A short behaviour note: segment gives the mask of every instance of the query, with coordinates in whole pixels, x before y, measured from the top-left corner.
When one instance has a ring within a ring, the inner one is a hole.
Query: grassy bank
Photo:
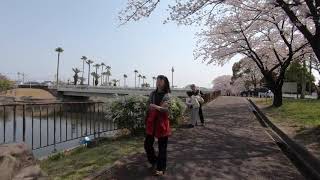
[[[266,101],[266,99],[253,99],[262,109],[265,114],[281,129],[292,138],[296,141],[303,145],[311,152],[319,158],[320,158],[320,100],[312,100],[290,99],[284,99],[282,106],[278,108],[270,107],[272,103],[270,99]]]
[[[284,105],[279,108],[269,107],[264,108],[264,111],[270,116],[277,122],[283,122],[283,121],[292,123],[298,126],[305,127],[312,127],[319,126],[320,124],[320,101],[318,100],[311,100],[289,99],[284,99],[283,104]],[[269,106],[272,104],[271,99],[266,100],[264,99],[256,99],[255,102],[260,105],[265,106]]]
[[[74,150],[67,154],[60,153],[40,162],[41,168],[48,174],[50,179],[82,179],[87,176],[104,168],[113,164],[117,160],[124,156],[130,155],[143,150],[143,137],[135,137],[127,136],[125,137],[121,137],[114,139],[107,139],[100,143],[97,147],[91,148],[81,147]]]

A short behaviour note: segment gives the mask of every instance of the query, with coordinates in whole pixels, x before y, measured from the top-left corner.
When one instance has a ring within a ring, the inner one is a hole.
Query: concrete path
[[[292,179],[304,179],[292,164],[264,130],[255,117],[249,110],[247,101],[245,99],[236,97],[220,97],[204,107],[204,114],[206,122],[206,127],[199,126],[192,129],[178,129],[169,140],[168,151],[168,167],[165,177],[153,177],[147,167],[146,158],[144,154],[138,154],[118,161],[115,166],[99,178],[101,179],[117,179],[121,180],[144,179],[194,179],[198,180],[205,179],[234,179],[238,180],[245,179],[281,179],[285,180]]]

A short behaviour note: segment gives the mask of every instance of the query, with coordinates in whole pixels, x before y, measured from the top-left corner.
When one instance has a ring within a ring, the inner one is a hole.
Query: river
[[[94,130],[102,133],[97,133],[96,136],[113,136],[116,132],[117,127],[110,118],[107,118],[103,104],[70,104],[64,105],[58,104],[56,105],[44,105],[26,106],[25,111],[25,115],[23,116],[22,106],[16,106],[15,111],[13,106],[0,106],[0,144],[16,142],[23,142],[23,119],[25,119],[25,141],[33,151],[34,155],[38,158],[44,157],[55,151],[61,151],[75,147],[80,145],[80,141],[84,139],[85,136],[94,137]]]

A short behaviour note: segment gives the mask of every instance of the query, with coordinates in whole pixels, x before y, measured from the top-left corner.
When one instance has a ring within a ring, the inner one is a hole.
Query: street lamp
[[[172,74],[172,90],[174,87],[173,78],[174,68],[173,66],[171,70]]]

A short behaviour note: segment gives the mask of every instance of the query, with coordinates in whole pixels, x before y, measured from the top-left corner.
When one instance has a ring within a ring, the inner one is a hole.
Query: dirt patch
[[[301,144],[302,144],[312,153],[319,159],[320,159],[320,126],[316,126],[318,127],[308,128],[300,128],[300,129],[295,132],[297,132],[294,137],[295,140]]]
[[[2,93],[0,97],[0,103],[4,104],[8,103],[19,102],[51,102],[56,100],[56,99],[52,94],[47,91],[41,89],[23,88],[19,88],[17,89],[13,89]]]
[[[41,89],[25,88],[20,88],[16,89],[8,90],[4,95],[4,96],[19,97],[30,97],[40,99],[55,99],[55,97],[47,91]]]

